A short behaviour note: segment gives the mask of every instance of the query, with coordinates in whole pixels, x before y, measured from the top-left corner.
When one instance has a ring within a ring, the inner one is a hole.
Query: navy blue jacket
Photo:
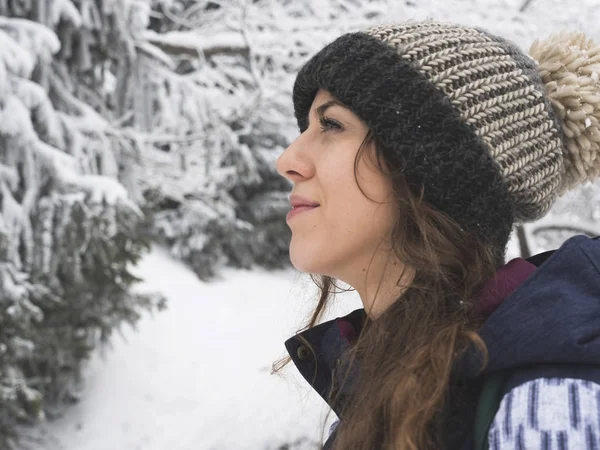
[[[537,266],[534,273],[508,295],[487,319],[479,332],[488,349],[489,363],[483,374],[478,374],[479,366],[474,352],[469,352],[457,365],[450,389],[450,400],[444,415],[444,440],[446,450],[472,450],[473,419],[484,376],[501,371],[510,371],[511,375],[506,387],[506,392],[519,384],[541,377],[577,378],[600,383],[600,240],[578,235],[565,242],[558,250],[534,256],[527,260]],[[332,371],[338,365],[344,363],[344,353],[351,345],[348,335],[348,324],[359,333],[365,318],[365,310],[359,309],[346,316],[320,324],[287,340],[285,346],[300,373],[343,421],[342,407],[352,399],[343,390],[336,405],[326,398],[332,384]],[[325,444],[323,449],[331,449],[335,437],[335,430]]]

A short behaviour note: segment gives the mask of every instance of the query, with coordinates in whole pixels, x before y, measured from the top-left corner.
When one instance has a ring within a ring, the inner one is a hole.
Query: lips
[[[313,207],[320,206],[319,203],[312,200],[308,198],[295,194],[294,194],[290,196],[290,201],[291,205],[293,208],[304,207]]]
[[[309,211],[314,210],[318,208],[318,206],[298,206],[296,207],[295,207],[289,211],[286,217],[286,221],[288,221],[295,217],[299,214],[302,214]]]

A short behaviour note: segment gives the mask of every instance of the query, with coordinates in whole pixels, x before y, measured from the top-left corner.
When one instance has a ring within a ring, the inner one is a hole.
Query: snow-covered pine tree
[[[124,186],[135,172],[135,160],[139,153],[140,137],[122,132],[111,108],[111,93],[124,77],[115,69],[121,62],[134,60],[137,48],[131,33],[140,3],[132,0],[60,0],[37,0],[33,2],[0,2],[0,448],[12,448],[15,443],[15,424],[33,422],[73,397],[82,364],[98,344],[107,341],[112,331],[125,322],[135,323],[143,310],[164,307],[161,296],[133,294],[129,289],[137,280],[129,270],[149,244],[138,235],[142,214],[136,203],[136,183],[129,183],[130,195]]]

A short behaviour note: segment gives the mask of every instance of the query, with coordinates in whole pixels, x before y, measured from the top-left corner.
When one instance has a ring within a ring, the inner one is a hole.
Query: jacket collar
[[[343,389],[338,393],[336,402],[330,401],[330,393],[335,393],[337,388],[342,385],[341,376],[345,375],[348,362],[347,353],[360,333],[366,319],[365,309],[360,308],[347,315],[319,324],[292,337],[285,342],[285,346],[292,360],[301,374],[313,388],[329,405],[340,418],[342,408],[351,395],[352,385],[356,375],[356,363],[351,369],[348,382],[343,384]],[[480,308],[484,314],[489,315],[501,304],[502,300],[508,296],[535,272],[536,266],[525,259],[517,258],[500,268],[494,277],[484,286],[480,299]]]
[[[337,404],[330,401],[330,391],[336,386],[340,385],[341,379],[334,379],[334,374],[343,374],[346,362],[345,354],[351,347],[358,336],[366,318],[366,312],[362,308],[356,310],[345,316],[319,324],[296,335],[286,341],[285,346],[292,360],[301,374],[313,388],[329,405],[339,417],[341,409],[349,393],[349,389],[345,389],[340,395]]]

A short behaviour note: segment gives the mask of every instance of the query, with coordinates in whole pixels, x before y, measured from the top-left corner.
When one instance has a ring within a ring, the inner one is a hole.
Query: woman
[[[302,272],[319,275],[320,299],[307,327],[285,343],[293,363],[341,419],[325,444],[326,449],[472,449],[487,445],[494,449],[600,449],[600,242],[578,235],[551,255],[505,262],[505,250],[513,224],[540,219],[560,194],[599,175],[600,51],[581,34],[558,35],[532,46],[530,58],[509,42],[478,28],[428,21],[379,26],[338,38],[309,60],[297,76],[292,96],[301,134],[277,160],[277,172],[293,182],[292,211],[286,220],[293,233],[289,251],[293,265]],[[341,280],[357,290],[365,307],[341,318],[317,325],[337,280]],[[480,443],[473,441],[485,384],[502,375],[500,403]]]

